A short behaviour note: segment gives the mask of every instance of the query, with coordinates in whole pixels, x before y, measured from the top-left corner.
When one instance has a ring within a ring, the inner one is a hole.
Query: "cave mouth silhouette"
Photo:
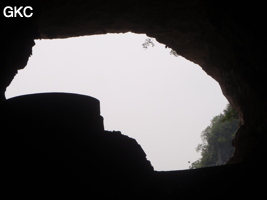
[[[164,45],[152,40],[156,47],[145,49],[141,46],[148,36],[132,33],[126,34],[112,34],[47,41],[37,41],[27,67],[17,75],[6,92],[8,98],[15,95],[10,92],[11,88],[18,87],[19,95],[44,92],[66,92],[83,94],[93,96],[100,100],[106,130],[117,130],[136,139],[145,151],[155,170],[163,171],[187,169],[190,162],[197,161],[199,154],[194,150],[200,141],[200,134],[208,125],[213,116],[218,115],[225,107],[227,101],[221,93],[218,84],[204,73],[200,67],[183,58],[170,55],[170,49],[166,49]],[[190,107],[194,112],[190,114],[182,108],[186,106]],[[195,130],[191,128],[190,123],[200,122]],[[165,72],[167,66],[171,72]],[[117,109],[111,109],[115,104]],[[205,112],[209,115],[198,114]],[[117,67],[118,63],[123,67]],[[110,94],[105,96],[104,92]],[[191,80],[195,78],[195,83]],[[155,101],[152,106],[151,101]],[[121,113],[116,116],[115,113]],[[135,104],[137,102],[144,102]]]
[[[1,185],[1,199],[44,199],[55,195],[60,198],[70,197],[69,190],[73,192],[73,199],[77,199],[76,194],[82,197],[95,194],[107,197],[102,199],[125,199],[126,195],[130,199],[195,199],[209,187],[209,192],[204,193],[207,200],[218,196],[222,199],[247,197],[249,195],[259,199],[265,194],[265,184],[258,180],[266,178],[265,160],[266,154],[266,125],[267,101],[265,92],[266,78],[266,63],[265,54],[266,44],[265,25],[265,5],[260,3],[251,3],[236,1],[189,0],[185,1],[137,1],[87,1],[83,0],[51,1],[44,1],[37,0],[23,2],[29,4],[34,4],[35,16],[29,19],[1,19],[1,47],[0,100],[3,105],[6,101],[4,94],[5,90],[12,80],[17,70],[25,67],[34,45],[34,39],[51,39],[107,33],[114,33],[132,31],[138,33],[145,33],[170,47],[185,58],[199,64],[205,72],[218,81],[226,98],[239,111],[241,123],[233,143],[235,147],[235,153],[228,165],[194,170],[186,170],[173,172],[153,173],[153,176],[147,183],[141,175],[133,190],[126,190],[131,180],[125,179],[120,179],[122,184],[114,184],[111,180],[117,180],[115,173],[107,183],[103,175],[97,186],[91,180],[90,175],[98,176],[100,174],[89,172],[83,180],[87,179],[86,184],[81,184],[75,177],[72,184],[68,185],[68,177],[59,182],[50,176],[45,183],[38,176],[43,176],[42,171],[27,169],[27,165],[19,159],[13,159],[14,148],[6,144],[11,151],[6,158],[2,163],[6,170],[2,170]],[[13,145],[21,156],[26,156],[21,151],[32,151],[19,142],[21,148],[17,148],[9,139],[9,144]],[[22,4],[22,1],[2,1],[0,6],[14,4]],[[15,118],[11,116],[8,121],[14,124],[10,127],[17,129],[17,133],[20,134],[20,127],[14,126]],[[32,180],[29,185],[24,183],[30,173]],[[63,182],[63,187],[58,191],[59,184]],[[2,121],[1,127],[5,128],[6,124]],[[25,173],[24,169],[28,170],[29,174]],[[113,191],[113,198],[109,197]],[[73,184],[76,189],[72,191]],[[127,174],[132,175],[131,171]]]

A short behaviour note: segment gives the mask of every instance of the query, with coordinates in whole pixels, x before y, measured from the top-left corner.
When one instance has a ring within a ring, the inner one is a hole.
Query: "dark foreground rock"
[[[75,199],[82,196],[87,197],[94,195],[107,199],[111,197],[115,197],[119,198],[121,194],[130,193],[132,189],[142,185],[146,178],[153,170],[150,162],[146,160],[146,155],[142,149],[135,140],[123,135],[119,132],[112,132],[104,131],[103,124],[103,119],[100,115],[99,100],[89,97],[80,95],[53,93],[55,94],[40,94],[23,96],[8,100],[1,107],[1,113],[4,118],[4,127],[1,131],[0,149],[2,168],[5,172],[2,176],[1,183],[5,186],[1,188],[2,198],[29,199],[47,199],[54,195],[60,199],[72,196]]]
[[[154,171],[144,152],[135,140],[118,132],[104,131],[103,119],[100,115],[99,100],[88,96],[60,93],[41,94],[29,95],[13,98],[1,104],[2,125],[0,141],[1,175],[0,199],[7,200],[12,199],[16,200],[23,199],[92,199],[133,199],[169,200],[180,199],[193,199],[202,197],[208,199],[227,199],[230,193],[233,198],[242,198],[248,195],[261,198],[263,194],[265,183],[258,184],[257,179],[265,180],[264,163],[252,164],[239,164],[193,170],[162,172]]]

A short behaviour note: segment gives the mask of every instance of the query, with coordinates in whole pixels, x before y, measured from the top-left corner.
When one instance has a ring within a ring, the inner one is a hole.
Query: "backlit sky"
[[[143,34],[126,33],[128,34],[112,34],[53,40],[37,40],[31,57],[25,69],[19,71],[17,75],[7,90],[6,97],[10,98],[19,95],[44,92],[67,92],[88,95],[99,99],[101,104],[101,114],[104,118],[105,130],[115,130],[136,139],[147,155],[155,170],[173,170],[188,169],[189,165],[201,156],[195,150],[197,144],[201,142],[200,133],[209,125],[212,118],[222,112],[227,103],[217,82],[210,77],[197,65],[183,58],[170,55],[170,49],[166,49],[164,45],[158,43],[153,39],[155,46],[144,50],[142,46],[147,36]]]

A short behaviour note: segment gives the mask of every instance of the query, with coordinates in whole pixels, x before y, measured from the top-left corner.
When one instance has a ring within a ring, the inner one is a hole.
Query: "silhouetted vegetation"
[[[154,47],[155,45],[152,40],[151,38],[147,38],[143,44],[142,43],[143,48],[147,49],[150,45],[151,46]]]
[[[143,48],[147,49],[149,46],[153,47],[156,45],[152,42],[154,41],[150,38],[147,38],[143,44],[142,43]],[[176,57],[180,56],[179,55],[175,50],[171,49],[170,51],[170,55],[172,55]],[[165,46],[165,48],[170,48],[167,46]]]
[[[224,111],[224,112],[216,116],[211,120],[211,124],[202,132],[201,136],[202,140],[202,144],[199,144],[196,149],[197,152],[201,151],[201,158],[190,165],[190,169],[200,168],[205,167],[223,165],[231,158],[234,152],[234,148],[232,145],[232,141],[238,128],[239,121],[239,117],[237,112],[229,103]]]

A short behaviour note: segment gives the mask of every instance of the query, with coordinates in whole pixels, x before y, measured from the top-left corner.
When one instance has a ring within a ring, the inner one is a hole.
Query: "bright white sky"
[[[222,112],[227,103],[217,82],[210,77],[197,65],[183,58],[170,55],[170,49],[166,49],[164,45],[153,40],[156,47],[145,49],[142,46],[147,36],[143,34],[126,33],[128,34],[113,34],[54,40],[37,40],[33,51],[33,55],[29,60],[27,67],[19,72],[7,90],[6,97],[10,98],[19,95],[44,92],[67,92],[88,95],[99,99],[101,104],[101,114],[104,118],[105,130],[115,130],[136,139],[146,153],[155,170],[174,170],[187,169],[190,165],[189,161],[193,162],[201,156],[195,150],[197,144],[201,143],[200,133],[209,125],[212,118]]]

